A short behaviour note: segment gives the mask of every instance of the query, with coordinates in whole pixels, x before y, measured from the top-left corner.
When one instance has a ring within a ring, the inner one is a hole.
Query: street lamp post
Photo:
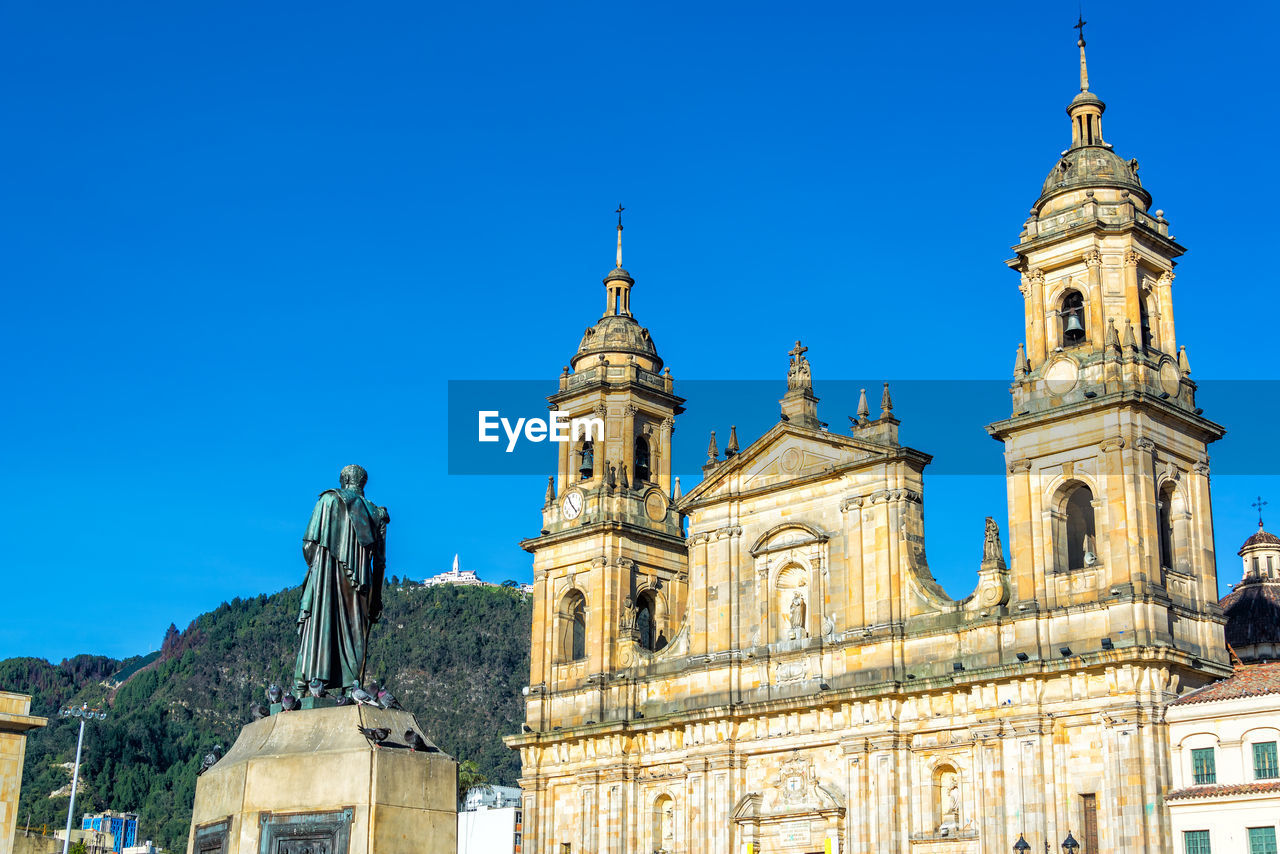
[[[107,716],[105,711],[90,710],[85,702],[79,707],[59,709],[59,716],[66,718],[74,717],[80,719],[79,732],[73,770],[72,787],[62,854],[68,854],[73,817],[78,784],[78,772],[81,756],[86,720],[105,720]]]

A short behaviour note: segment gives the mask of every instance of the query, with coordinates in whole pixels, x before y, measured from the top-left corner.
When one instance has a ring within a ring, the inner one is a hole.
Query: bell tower
[[[1007,265],[1019,273],[1024,309],[1024,343],[1017,346],[1012,389],[1013,415],[986,428],[1005,448],[1013,580],[1013,608],[1024,613],[1081,606],[1100,615],[1091,625],[1114,644],[1173,647],[1195,658],[1217,661],[1222,655],[1222,625],[1217,604],[1207,445],[1224,435],[1223,428],[1201,416],[1185,348],[1177,342],[1173,306],[1175,260],[1186,251],[1171,235],[1162,210],[1151,211],[1151,196],[1141,183],[1137,159],[1122,159],[1102,135],[1103,102],[1089,89],[1082,19],[1078,24],[1080,90],[1068,105],[1072,141],[1049,172]],[[1040,621],[1039,641],[1051,648],[1059,642],[1050,621]]]
[[[540,535],[521,543],[534,557],[534,607],[527,726],[537,730],[599,722],[627,712],[608,700],[610,674],[664,648],[683,619],[687,555],[681,519],[672,497],[672,437],[684,400],[674,394],[672,374],[664,366],[650,334],[633,316],[631,298],[635,281],[622,266],[622,205],[618,209],[616,265],[603,279],[607,299],[603,315],[586,329],[576,352],[560,376],[558,390],[547,400],[571,424],[569,441],[559,443],[558,473],[548,481]]]

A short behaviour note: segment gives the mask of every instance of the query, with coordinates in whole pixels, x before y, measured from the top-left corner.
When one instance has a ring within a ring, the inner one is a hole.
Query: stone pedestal
[[[187,854],[454,854],[456,847],[456,761],[442,752],[411,751],[403,742],[406,729],[423,733],[410,713],[364,706],[345,706],[278,713],[245,726],[225,757],[198,779]],[[382,746],[373,745],[357,728],[388,728],[392,733]]]

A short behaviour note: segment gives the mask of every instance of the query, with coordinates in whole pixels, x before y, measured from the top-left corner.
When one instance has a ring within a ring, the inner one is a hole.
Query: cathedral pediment
[[[716,498],[722,494],[764,491],[793,482],[819,477],[826,473],[875,463],[897,455],[908,449],[882,445],[824,431],[810,429],[783,422],[776,425],[739,454],[723,461],[709,471],[703,482],[686,495],[682,503],[688,508]]]

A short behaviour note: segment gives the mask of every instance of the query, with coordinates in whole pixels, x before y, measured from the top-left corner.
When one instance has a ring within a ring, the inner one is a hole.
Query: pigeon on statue
[[[390,736],[391,732],[389,728],[368,728],[358,726],[357,729],[368,739],[376,744],[382,743]]]
[[[283,711],[290,711],[297,710],[300,706],[298,699],[292,693],[285,693],[281,701]]]
[[[357,704],[378,706],[378,704],[375,696],[370,694],[361,687],[358,682],[352,684],[350,696]]]
[[[335,701],[335,706],[347,706],[356,705],[356,701],[350,697],[345,695],[339,695]]]
[[[252,720],[256,721],[268,717],[270,713],[269,708],[265,705],[258,703],[251,704],[251,712]]]
[[[319,699],[328,696],[323,681],[317,677],[312,679],[308,685],[308,690],[311,697]]]
[[[282,702],[283,691],[279,685],[273,684],[266,689],[266,696],[270,704],[277,704]]]

